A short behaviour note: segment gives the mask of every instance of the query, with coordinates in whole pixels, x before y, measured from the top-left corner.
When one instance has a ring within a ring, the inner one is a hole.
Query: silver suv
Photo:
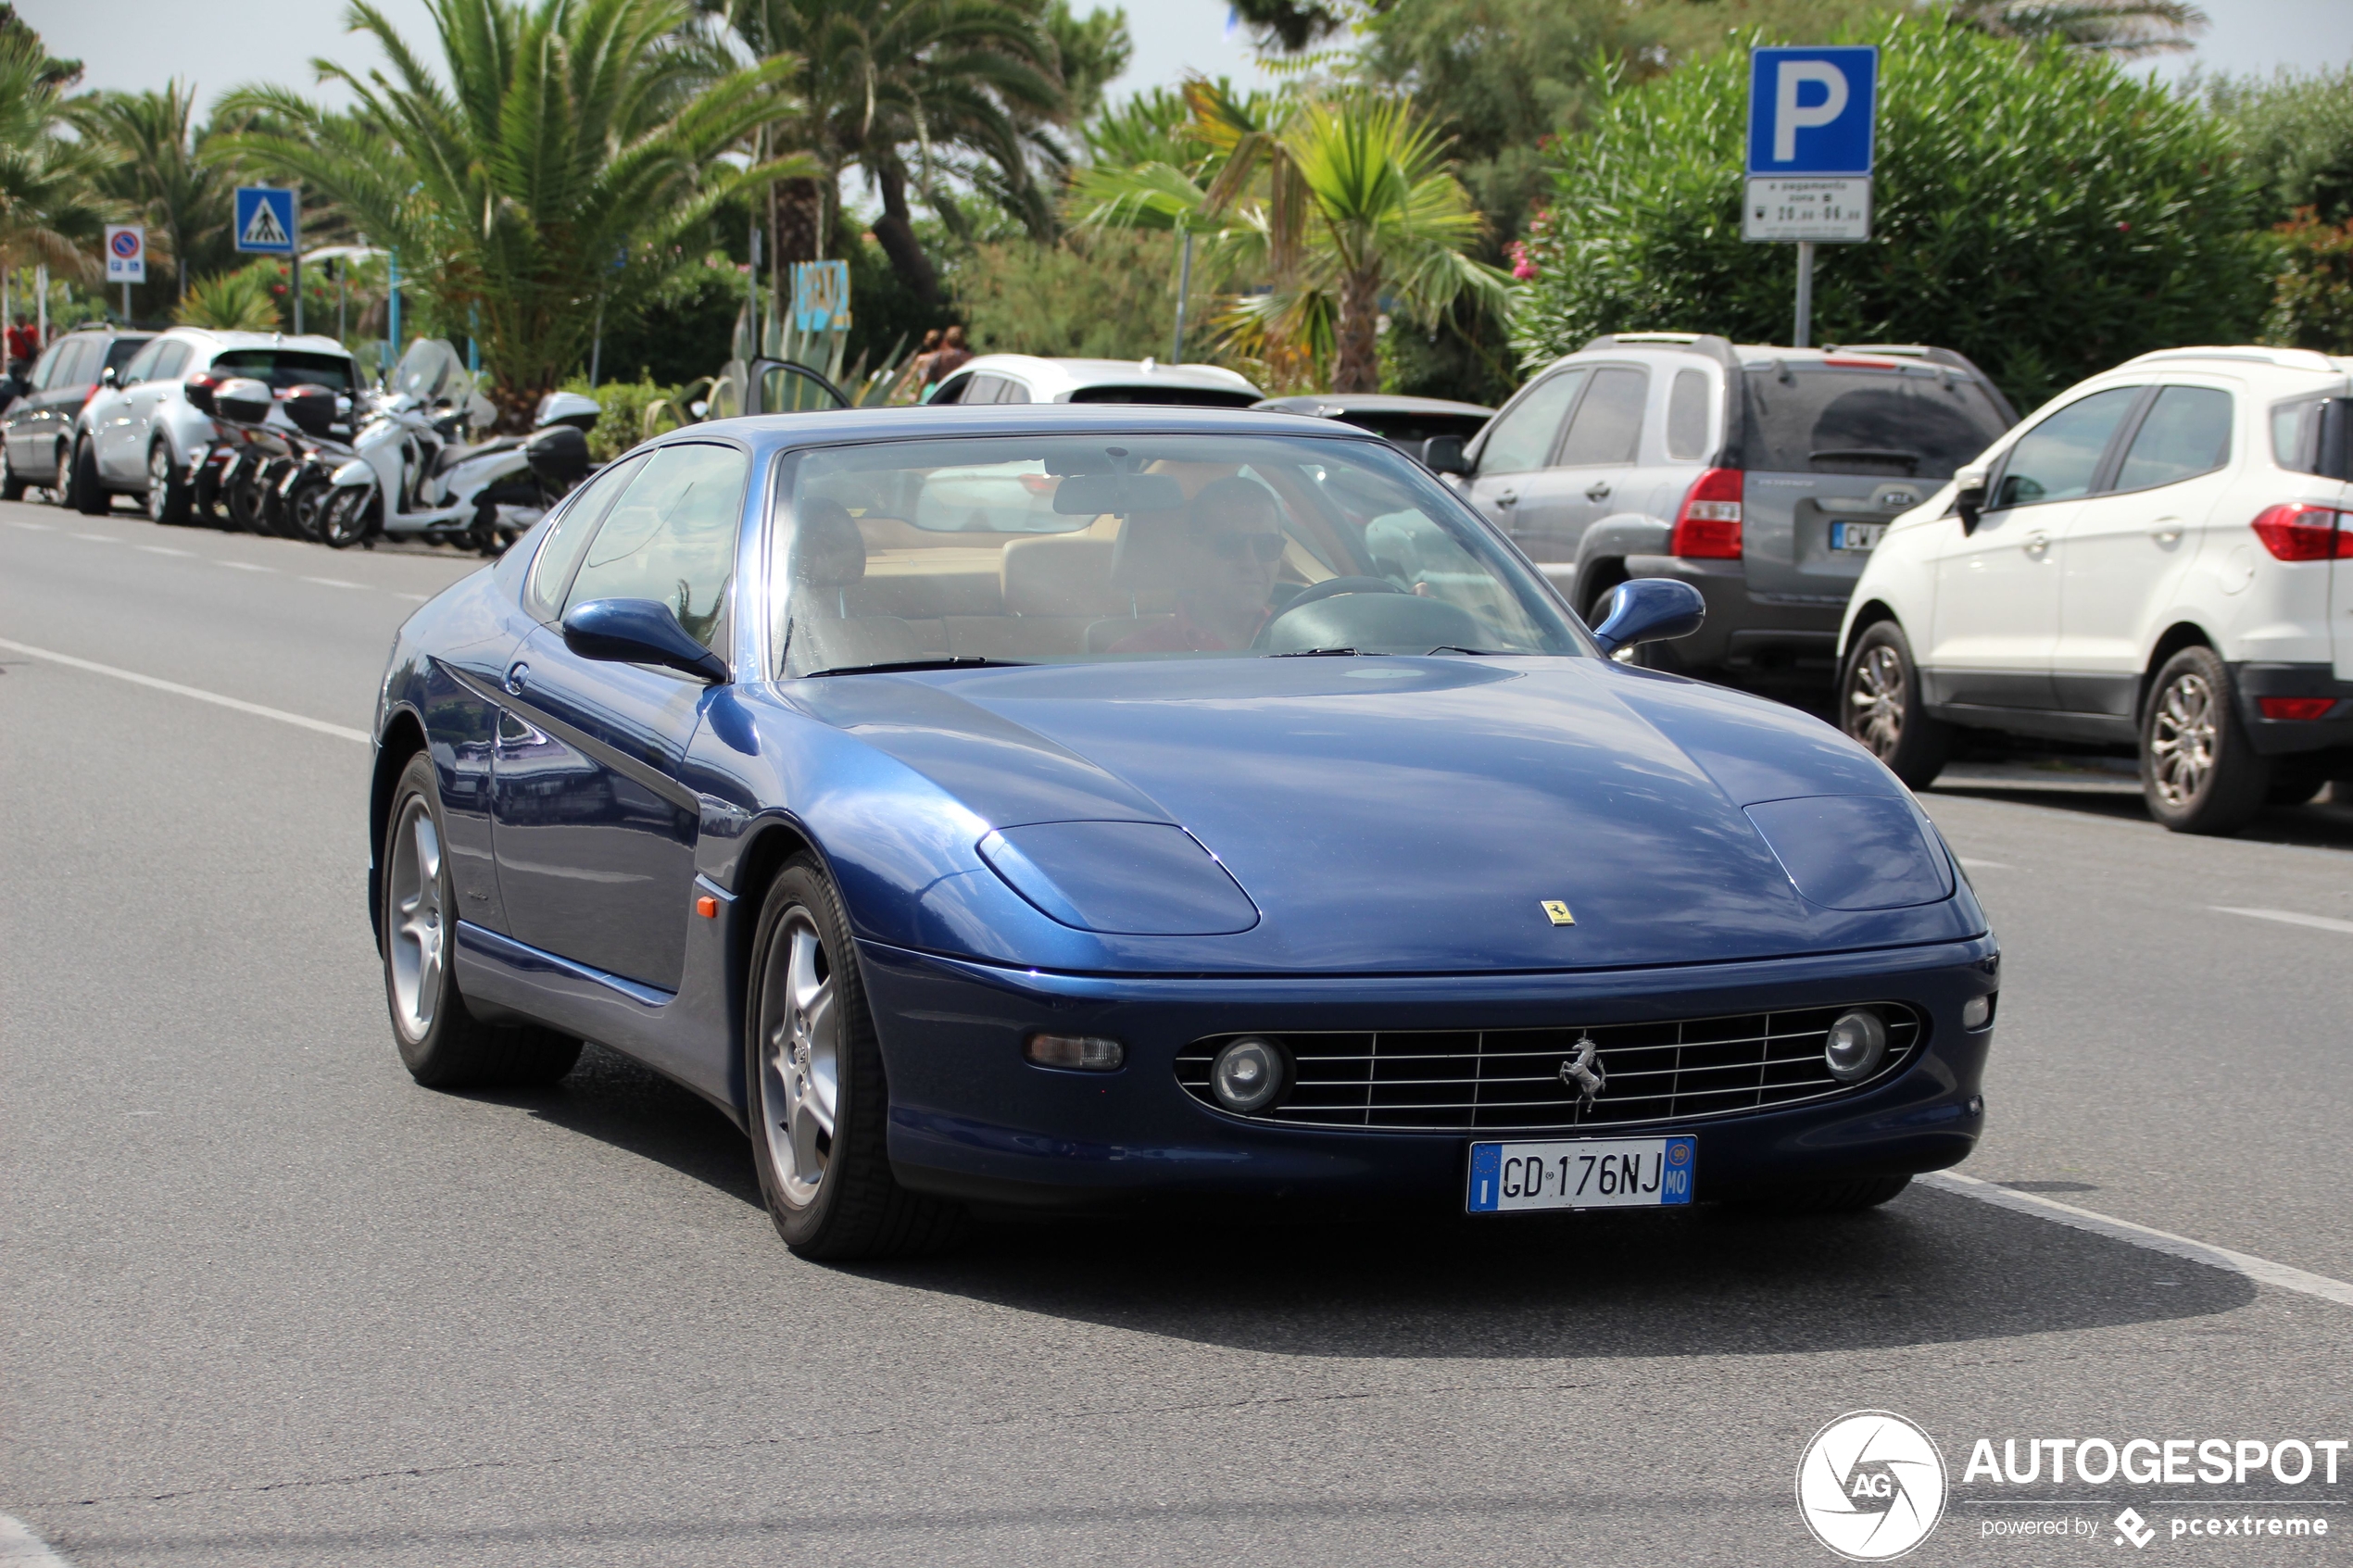
[[[1694,636],[1644,647],[1645,659],[1702,675],[1832,677],[1841,620],[1854,583],[1889,520],[1917,505],[2017,420],[2000,390],[1961,355],[1935,347],[1875,345],[1804,349],[1734,345],[1718,336],[1647,332],[1604,336],[1555,362],[1521,389],[1466,449],[1436,440],[1424,448],[1429,466],[1453,474],[1478,509],[1511,534],[1589,621],[1609,589],[1632,577],[1675,577],[1693,583],[1708,603],[1707,621]]]

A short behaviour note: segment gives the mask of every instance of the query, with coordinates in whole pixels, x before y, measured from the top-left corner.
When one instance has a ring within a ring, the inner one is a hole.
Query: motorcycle
[[[265,383],[252,378],[235,377],[218,380],[192,377],[190,401],[211,417],[219,439],[195,468],[193,501],[208,513],[216,502],[225,506],[230,521],[239,529],[257,533],[275,533],[270,518],[271,472],[295,457],[295,439],[301,433]]]
[[[335,545],[406,536],[461,544],[494,557],[534,524],[561,493],[538,472],[526,448],[533,437],[510,436],[479,443],[467,442],[477,411],[488,411],[450,345],[440,340],[420,340],[394,370],[393,386],[352,440],[355,456],[333,470],[320,522],[322,540]],[[555,393],[543,399],[535,420],[540,433],[568,426],[582,437],[579,457],[585,462],[585,433],[600,416],[596,401],[577,394]]]

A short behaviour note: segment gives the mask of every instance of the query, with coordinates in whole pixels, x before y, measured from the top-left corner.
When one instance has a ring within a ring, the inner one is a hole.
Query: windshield
[[[800,453],[779,468],[782,558],[774,566],[785,673],[797,676],[881,666],[976,661],[1042,662],[1358,653],[1582,654],[1589,650],[1558,605],[1460,503],[1393,449],[1355,439],[1119,434],[1105,436],[1013,436],[885,443]]]
[[[1990,398],[1969,377],[1936,366],[1816,367],[1777,362],[1749,366],[1743,379],[1747,408],[1746,470],[1782,473],[1830,473],[1943,481],[1982,452],[2007,427]]]
[[[346,358],[313,352],[275,349],[239,349],[221,352],[213,358],[211,370],[224,378],[233,375],[261,380],[279,392],[305,384],[322,385],[343,394],[352,390],[354,383],[353,362]]]

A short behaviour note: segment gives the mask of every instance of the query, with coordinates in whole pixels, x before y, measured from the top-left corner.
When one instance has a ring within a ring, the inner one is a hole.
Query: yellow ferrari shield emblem
[[[1554,926],[1568,926],[1576,923],[1573,914],[1566,903],[1559,900],[1542,900],[1540,905]]]

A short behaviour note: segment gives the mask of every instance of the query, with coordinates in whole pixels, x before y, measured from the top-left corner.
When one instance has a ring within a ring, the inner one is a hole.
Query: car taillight
[[[2291,503],[2273,506],[2258,515],[2251,525],[2270,553],[2282,561],[2314,561],[2331,558],[2353,558],[2353,531],[2344,527],[2340,511],[2313,504]]]
[[[2262,717],[2269,720],[2301,721],[2313,721],[2324,718],[2336,704],[2336,698],[2330,696],[2265,696],[2258,699]]]
[[[1719,468],[1707,470],[1693,483],[1683,501],[1672,531],[1669,552],[1678,557],[1704,558],[1739,558],[1743,553],[1743,499],[1744,476],[1742,470]]]

